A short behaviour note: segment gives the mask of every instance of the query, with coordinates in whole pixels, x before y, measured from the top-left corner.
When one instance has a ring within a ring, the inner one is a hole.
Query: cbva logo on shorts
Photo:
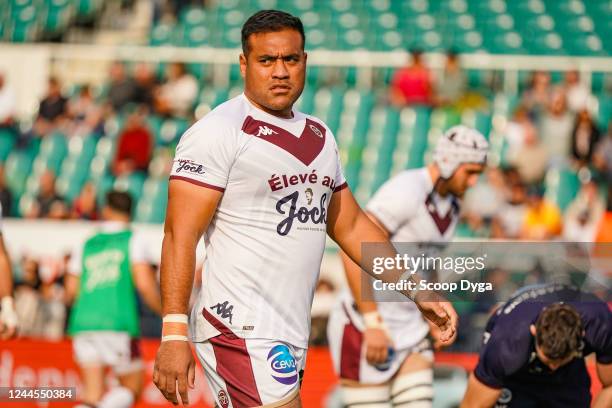
[[[296,367],[296,362],[289,349],[286,345],[277,345],[270,350],[267,359],[268,363],[272,371],[272,377],[279,382],[286,385],[290,385],[296,383],[298,379],[298,373]]]

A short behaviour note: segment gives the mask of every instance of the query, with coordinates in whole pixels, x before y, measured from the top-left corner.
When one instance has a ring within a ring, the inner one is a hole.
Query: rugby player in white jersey
[[[348,257],[342,256],[350,291],[346,291],[330,315],[328,326],[328,337],[335,368],[341,380],[344,407],[376,408],[393,407],[420,408],[432,406],[433,355],[427,335],[430,329],[413,302],[385,302],[367,285],[362,286],[361,268]],[[443,243],[451,240],[458,220],[460,200],[467,189],[475,184],[485,165],[488,143],[480,133],[464,126],[455,126],[447,131],[437,142],[433,162],[424,168],[406,170],[393,177],[379,189],[366,206],[366,212],[372,221],[378,225],[393,242],[409,242],[421,247],[423,243]],[[434,341],[438,333],[433,326]]]
[[[12,294],[13,290],[13,286],[11,262],[4,243],[1,224],[2,214],[2,207],[0,204],[0,340],[6,340],[15,336],[17,330],[18,320],[14,305]]]
[[[299,388],[304,365],[310,326],[310,310],[327,234],[354,260],[370,273],[372,266],[361,260],[361,241],[383,242],[382,256],[395,257],[396,252],[385,236],[358,206],[346,184],[341,168],[334,136],[322,121],[294,110],[293,105],[303,91],[306,65],[305,41],[302,21],[284,12],[265,10],[256,13],[247,20],[242,29],[241,73],[245,82],[244,93],[220,105],[187,130],[178,145],[171,174],[161,265],[161,280],[163,317],[162,341],[158,351],[153,376],[154,382],[167,399],[175,404],[188,402],[187,388],[194,385],[194,360],[188,340],[188,302],[192,287],[196,244],[204,233],[206,254],[201,294],[189,317],[190,335],[217,404],[220,408],[269,406],[280,407],[301,407]],[[440,326],[446,341],[454,336],[457,316],[449,302],[416,294],[415,300],[422,312]],[[404,271],[390,269],[382,278],[389,282],[398,280]]]

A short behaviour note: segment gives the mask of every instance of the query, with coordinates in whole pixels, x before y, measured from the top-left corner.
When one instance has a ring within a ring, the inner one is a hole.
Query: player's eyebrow
[[[297,53],[292,53],[294,54],[283,55],[285,56],[272,55],[264,54],[258,57],[258,60],[270,60],[274,61],[280,58],[286,61],[289,60],[299,60],[301,56]]]

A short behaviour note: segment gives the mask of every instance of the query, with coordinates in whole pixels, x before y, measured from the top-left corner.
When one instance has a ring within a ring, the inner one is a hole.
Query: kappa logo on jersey
[[[182,171],[188,172],[194,174],[204,174],[205,172],[202,165],[190,160],[179,160],[179,165],[177,169],[176,168],[176,173],[180,173]]]
[[[229,406],[229,398],[225,391],[224,390],[220,390],[218,393],[218,401],[221,407],[224,408],[228,408]]]
[[[290,385],[296,383],[298,379],[298,373],[295,359],[291,354],[289,349],[286,345],[280,344],[272,348],[269,353],[267,359],[269,366],[272,371],[272,377],[279,382],[286,385]]]
[[[303,224],[310,222],[317,224],[327,224],[327,195],[325,192],[321,197],[319,207],[308,208],[306,207],[298,207],[297,204],[300,192],[296,191],[295,192],[279,200],[276,205],[277,212],[282,215],[288,215],[277,225],[277,231],[279,235],[286,236],[291,230],[295,220]]]
[[[278,134],[277,132],[271,129],[266,126],[259,126],[257,136],[256,134],[257,137],[264,136],[269,136],[273,134]]]
[[[226,301],[222,303],[219,303],[209,308],[212,310],[215,310],[216,314],[220,316],[223,319],[229,319],[230,324],[232,324],[233,313],[233,305],[230,305],[228,301]]]

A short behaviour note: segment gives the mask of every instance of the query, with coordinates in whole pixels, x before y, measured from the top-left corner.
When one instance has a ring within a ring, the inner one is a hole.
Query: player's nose
[[[275,63],[273,69],[272,73],[272,77],[275,79],[285,79],[289,78],[289,72],[285,64],[285,62],[282,58],[278,58]]]

